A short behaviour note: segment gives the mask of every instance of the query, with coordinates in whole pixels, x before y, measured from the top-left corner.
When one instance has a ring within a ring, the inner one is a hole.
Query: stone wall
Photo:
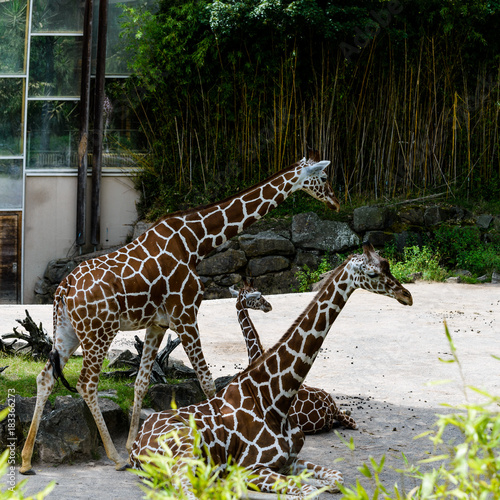
[[[394,242],[398,249],[421,242],[423,234],[429,233],[440,224],[476,225],[486,239],[490,232],[500,232],[500,216],[484,214],[476,216],[459,206],[439,206],[403,205],[398,208],[368,206],[355,209],[345,222],[322,220],[314,213],[297,214],[290,220],[262,221],[252,226],[245,232],[224,244],[203,260],[197,268],[205,287],[205,299],[231,297],[228,288],[239,283],[246,277],[252,277],[256,286],[265,294],[288,293],[298,290],[299,284],[294,276],[305,265],[314,270],[326,253],[334,257],[337,252],[345,253],[359,246],[362,241],[368,240],[376,247],[382,247],[389,242]],[[61,259],[50,262],[44,276],[37,284],[35,290],[37,303],[50,303],[58,283],[80,262],[96,254],[70,259]],[[145,222],[139,222],[134,233],[134,238],[150,227]]]

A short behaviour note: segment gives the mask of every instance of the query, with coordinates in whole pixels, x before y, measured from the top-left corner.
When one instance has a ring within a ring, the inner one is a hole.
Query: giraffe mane
[[[346,265],[350,260],[352,256],[349,256],[343,263],[333,270],[327,280],[325,281],[317,292],[313,300],[308,304],[303,312],[298,316],[294,322],[275,345],[264,352],[262,356],[249,365],[246,369],[241,372],[241,375],[254,368],[265,361],[268,357],[274,353],[276,347],[282,344],[289,335],[291,335],[303,319],[309,312],[312,308],[316,306],[317,298],[330,284],[333,279],[334,279],[342,273]]]
[[[206,210],[219,205],[232,199],[236,196],[240,197],[251,191],[254,191],[263,185],[268,183],[287,172],[292,170],[301,164],[303,160],[294,163],[288,167],[277,172],[271,176],[263,180],[257,184],[251,186],[246,189],[239,192],[234,195],[229,196],[221,200],[208,204],[190,208],[166,214],[155,221],[155,225],[167,219],[174,217],[181,217],[189,215],[193,213],[199,213],[200,210]]]

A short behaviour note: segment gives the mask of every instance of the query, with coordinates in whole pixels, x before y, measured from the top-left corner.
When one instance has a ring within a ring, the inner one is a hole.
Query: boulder
[[[272,256],[261,257],[263,258],[255,258],[250,260],[247,267],[247,274],[252,277],[259,276],[271,272],[275,273],[283,270],[289,268],[291,262],[286,257],[280,256],[270,255]]]
[[[173,399],[178,407],[183,407],[198,403],[206,399],[206,397],[197,379],[191,379],[186,381],[175,384],[158,384],[151,386],[148,392],[152,407],[157,411],[169,410],[172,406]]]
[[[493,220],[493,218],[491,215],[483,214],[479,216],[478,216],[476,220],[476,224],[480,229],[487,230],[490,226]]]
[[[234,272],[240,268],[246,265],[247,261],[245,254],[242,250],[227,249],[226,251],[213,255],[202,260],[198,265],[197,270],[200,275],[207,276],[215,276]]]
[[[244,251],[247,257],[260,257],[270,255],[293,255],[295,252],[295,248],[290,240],[272,231],[265,231],[255,235],[247,234],[240,236],[238,240],[240,249]]]
[[[299,269],[297,268],[292,268],[292,269],[276,273],[262,275],[255,278],[253,282],[256,288],[265,294],[274,294],[291,293],[297,291],[299,287],[299,283],[296,278],[296,274]]]
[[[424,226],[424,217],[425,209],[421,207],[408,207],[403,209],[399,212],[399,216],[402,223],[415,226]]]
[[[360,207],[354,210],[353,215],[353,227],[356,232],[363,232],[371,230],[382,230],[391,226],[394,222],[396,216],[394,211],[387,207],[366,206]]]
[[[150,223],[142,220],[136,223],[134,227],[133,232],[132,239],[134,240],[146,231],[153,226],[154,223]]]
[[[81,458],[87,458],[96,454],[98,447],[98,431],[91,413],[83,399],[68,397],[73,401],[62,400],[58,396],[59,401],[56,409],[42,419],[36,441],[40,458],[43,462],[62,463]]]
[[[393,233],[390,233],[382,231],[369,231],[364,235],[364,240],[369,242],[375,247],[383,247],[389,242],[393,241],[394,237]]]
[[[338,252],[360,245],[360,238],[350,228],[346,223],[334,221],[321,220],[317,214],[311,212],[294,216],[292,224],[292,241],[298,248],[306,248],[324,251]]]

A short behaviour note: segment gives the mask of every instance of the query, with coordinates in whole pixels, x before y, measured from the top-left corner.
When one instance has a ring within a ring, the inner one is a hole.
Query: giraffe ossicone
[[[331,394],[322,389],[302,384],[291,406],[289,413],[295,418],[300,429],[306,434],[312,434],[330,431],[337,423],[348,429],[356,429],[357,425],[353,418],[338,407]],[[259,310],[269,312],[272,306],[253,285],[253,281],[245,281],[239,291],[230,287],[231,295],[236,298],[236,304],[237,316],[247,349],[249,364],[256,360],[263,355],[264,350],[258,333],[249,315],[248,309]]]
[[[327,486],[331,492],[338,491],[338,484],[344,482],[339,471],[297,459],[306,438],[289,412],[298,391],[313,363],[330,328],[353,292],[359,288],[391,297],[406,305],[413,305],[412,295],[391,274],[388,262],[377,254],[371,245],[366,244],[362,255],[351,256],[333,272],[309,305],[279,341],[234,378],[232,382],[213,397],[202,403],[178,409],[154,413],[146,420],[133,445],[131,457],[134,466],[139,468],[150,453],[163,453],[163,449],[158,443],[158,437],[177,431],[181,437],[180,441],[167,438],[165,442],[180,464],[193,456],[193,433],[189,429],[189,421],[193,419],[205,447],[214,463],[224,468],[230,455],[233,462],[251,471],[254,476],[250,481],[262,491],[271,492],[278,479],[288,485],[287,495],[298,498],[317,491],[316,486]],[[297,485],[287,476],[299,473],[303,470],[311,471],[314,484]],[[187,498],[196,499],[186,479],[181,486]]]
[[[220,202],[208,206],[167,215],[135,240],[118,250],[82,263],[62,281],[55,293],[54,304],[54,346],[57,356],[52,356],[37,378],[37,400],[31,425],[22,454],[21,474],[34,474],[31,464],[33,449],[44,406],[52,390],[57,375],[69,387],[61,371],[80,344],[83,356],[83,365],[76,388],[87,404],[95,420],[108,457],[115,462],[117,470],[128,464],[116,450],[98,405],[97,388],[103,361],[118,330],[146,329],[142,359],[135,383],[133,412],[126,447],[129,452],[138,430],[140,412],[154,360],[167,328],[173,328],[180,337],[185,351],[207,396],[214,396],[215,385],[203,353],[198,329],[197,314],[202,300],[204,287],[196,271],[197,264],[214,249],[265,215],[297,190],[304,190],[337,211],[339,203],[328,181],[326,171],[329,161],[321,161],[316,151],[308,160],[304,159],[277,173],[262,182]]]

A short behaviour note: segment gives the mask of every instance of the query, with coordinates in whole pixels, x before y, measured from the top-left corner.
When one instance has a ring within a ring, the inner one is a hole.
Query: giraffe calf
[[[305,434],[312,434],[329,431],[338,423],[347,429],[357,429],[356,422],[346,413],[339,409],[332,396],[323,389],[312,387],[302,384],[291,407],[290,412],[296,419],[298,425]],[[272,306],[253,285],[253,281],[246,281],[239,291],[231,287],[230,292],[236,299],[237,316],[247,348],[249,364],[260,357],[264,351],[257,331],[249,315],[249,310],[260,310],[267,313],[272,310]]]

